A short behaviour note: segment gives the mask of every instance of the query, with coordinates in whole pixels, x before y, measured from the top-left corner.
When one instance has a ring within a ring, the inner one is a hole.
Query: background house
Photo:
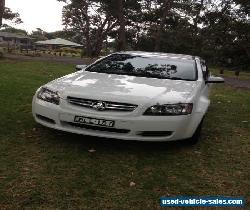
[[[57,39],[52,39],[43,41],[39,41],[35,42],[35,43],[38,48],[41,47],[47,47],[49,49],[54,49],[62,47],[67,47],[78,48],[82,48],[83,45],[77,43],[71,42],[71,41],[60,38],[55,38]]]
[[[14,34],[16,33],[2,32],[0,30],[0,47],[4,47],[8,49],[8,50],[13,49],[11,50],[23,49],[32,48],[32,39],[29,37],[24,35]]]

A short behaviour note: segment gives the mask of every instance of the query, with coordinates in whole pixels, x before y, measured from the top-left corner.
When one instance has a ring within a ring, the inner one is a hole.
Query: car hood
[[[59,91],[61,97],[65,98],[68,96],[108,101],[139,104],[162,103],[183,103],[189,101],[195,94],[199,81],[190,81],[176,80],[162,79],[139,77],[131,76],[100,73],[84,71],[80,71],[63,77],[49,83],[45,86],[54,90]]]

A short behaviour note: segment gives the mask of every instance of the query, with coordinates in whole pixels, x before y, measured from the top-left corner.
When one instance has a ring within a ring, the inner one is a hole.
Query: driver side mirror
[[[85,69],[87,66],[88,65],[76,65],[75,70],[78,71]]]
[[[206,84],[211,83],[224,83],[224,79],[221,77],[217,77],[212,76],[208,77],[208,79],[206,80]]]

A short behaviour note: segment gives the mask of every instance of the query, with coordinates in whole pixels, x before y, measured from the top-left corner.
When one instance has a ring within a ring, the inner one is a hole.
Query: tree
[[[209,58],[215,63],[219,63],[221,65],[228,65],[228,60],[231,59],[230,65],[239,66],[244,66],[249,65],[249,60],[250,56],[249,49],[249,39],[250,29],[245,14],[242,13],[242,7],[236,7],[234,1],[230,0],[226,0],[220,2],[213,10],[211,9],[207,11],[203,17],[203,26],[201,29],[201,35],[204,47],[200,53],[203,54]]]
[[[80,36],[77,36],[74,31],[66,30],[61,30],[63,31],[59,31],[51,32],[47,33],[46,36],[49,40],[50,39],[60,38],[72,41],[72,42],[81,43],[82,40]]]
[[[160,51],[160,47],[162,36],[162,32],[163,34],[164,27],[166,20],[166,18],[169,13],[172,6],[173,1],[171,0],[163,0],[163,2],[159,2],[163,4],[162,5],[160,8],[161,17],[160,18],[160,23],[158,24],[156,33],[155,38],[155,44],[154,51]]]
[[[108,12],[104,1],[77,0],[70,0],[68,1],[63,1],[68,4],[63,8],[63,22],[66,30],[73,30],[77,34],[82,36],[82,43],[85,47],[86,54],[91,57],[98,56],[101,52],[104,40],[106,40],[108,35],[117,25],[117,20]]]
[[[0,0],[0,29],[3,25],[3,19],[12,21],[17,24],[23,23],[22,22],[22,21],[20,17],[19,13],[16,13],[12,12],[10,8],[6,7],[5,6],[5,0]],[[9,26],[7,25],[6,25],[4,26]]]
[[[234,0],[235,4],[240,5],[241,8],[244,12],[245,13],[249,15],[249,11],[250,13],[249,8],[250,10],[249,0]]]
[[[118,0],[117,3],[117,15],[119,23],[119,34],[118,43],[117,47],[118,51],[125,50],[126,48],[126,38],[125,25],[124,8],[124,4],[123,0]]]
[[[13,27],[6,27],[0,31],[6,32],[18,34],[23,35],[28,35],[28,32],[24,30],[15,28]]]
[[[134,44],[133,48],[136,49],[151,51],[158,51],[198,55],[203,57],[212,62],[217,63],[222,63],[226,64],[228,59],[232,60],[231,65],[241,65],[249,63],[249,34],[249,24],[247,20],[246,5],[244,0],[226,0],[222,1],[208,0],[189,0],[185,1],[177,0],[170,1],[156,0],[151,1],[147,0],[141,1],[142,9],[141,13],[142,17],[140,32],[137,42],[133,42]],[[168,8],[167,3],[170,5]],[[132,40],[129,38],[129,42]]]
[[[30,37],[35,41],[40,41],[47,40],[48,38],[48,33],[43,30],[40,28],[36,28],[36,30],[31,32]]]
[[[0,29],[2,25],[2,22],[3,16],[4,14],[5,4],[5,0],[0,0]]]
[[[248,17],[249,17],[249,5],[247,0],[162,0],[92,0],[60,0],[66,2],[63,13],[63,20],[66,31],[70,33],[71,37],[81,42],[86,48],[87,55],[92,56],[96,56],[100,54],[104,40],[113,40],[112,47],[116,46],[117,50],[131,49],[135,50],[158,51],[199,55],[216,64],[221,62],[225,63],[228,59],[232,60],[232,65],[245,65],[249,66],[249,39],[250,29]]]

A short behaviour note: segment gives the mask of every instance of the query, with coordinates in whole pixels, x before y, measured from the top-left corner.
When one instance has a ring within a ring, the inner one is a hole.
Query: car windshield
[[[105,73],[111,74],[128,75],[140,77],[144,77],[164,79],[183,80],[188,80],[192,81],[196,79],[195,60],[180,59],[165,57],[158,57],[154,56],[150,57],[140,55],[126,54],[113,54],[109,56],[88,67],[86,70],[87,71]]]

